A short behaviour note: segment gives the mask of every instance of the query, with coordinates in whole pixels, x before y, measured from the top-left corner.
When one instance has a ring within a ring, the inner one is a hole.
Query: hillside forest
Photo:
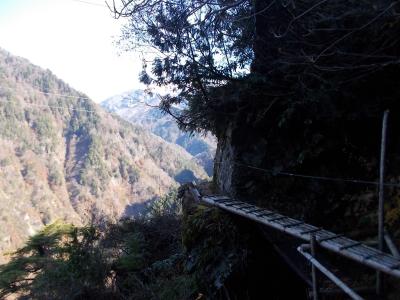
[[[4,50],[0,50],[0,145],[0,192],[0,253],[22,246],[27,237],[43,227],[59,219],[78,225],[101,219],[117,220],[122,216],[127,216],[140,212],[146,204],[178,187],[180,182],[208,177],[203,168],[182,148],[170,143],[165,142],[142,127],[128,123],[115,116],[111,116],[84,95],[74,90],[47,70],[34,66],[26,60],[12,55]]]

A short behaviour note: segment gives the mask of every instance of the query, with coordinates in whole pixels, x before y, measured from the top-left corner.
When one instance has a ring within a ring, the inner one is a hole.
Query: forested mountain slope
[[[192,180],[192,175],[198,178],[207,176],[203,170],[186,151],[157,137],[141,127],[133,125],[105,112],[84,95],[74,90],[51,73],[31,64],[26,60],[12,55],[0,48],[0,252],[20,245],[27,237],[43,226],[59,218],[77,224],[85,223],[94,218],[105,216],[112,218],[120,217],[129,205],[146,201],[166,192],[178,184],[176,178]]]
[[[164,113],[155,106],[159,104],[160,100],[155,95],[151,95],[142,90],[132,90],[112,97],[104,100],[101,104],[107,111],[115,113],[124,119],[134,124],[140,125],[169,142],[174,143],[184,148],[187,152],[191,154],[198,163],[203,166],[208,175],[212,177],[213,169],[213,163],[216,147],[216,139],[211,135],[201,135],[194,133],[183,132],[179,129],[175,120],[169,115]]]

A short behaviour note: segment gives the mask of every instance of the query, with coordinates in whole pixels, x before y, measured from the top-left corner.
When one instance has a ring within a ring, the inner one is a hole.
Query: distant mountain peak
[[[208,178],[203,169],[192,156],[180,147],[165,141],[139,125],[131,124],[114,115],[108,113],[81,93],[73,89],[50,72],[31,64],[25,59],[13,56],[7,52],[0,49],[0,224],[0,252],[20,246],[25,239],[44,225],[60,219],[79,225],[102,216],[112,219],[116,219],[123,215],[132,204],[146,202],[178,186],[179,182],[196,178]],[[137,97],[151,101],[144,92],[136,91],[131,95],[122,96],[116,104],[125,105],[129,108],[135,107]],[[139,107],[146,109],[147,105]]]
[[[155,95],[151,95],[142,90],[131,90],[104,100],[101,104],[107,111],[115,113],[124,119],[134,124],[142,126],[169,142],[178,145],[186,150],[189,154],[193,156],[193,160],[197,161],[205,170],[212,177],[213,167],[213,163],[216,147],[216,139],[210,135],[203,136],[198,134],[192,134],[179,130],[178,126],[173,118],[167,114],[165,114],[159,109],[155,107],[159,102],[159,98]]]
[[[111,112],[115,112],[120,109],[131,108],[138,106],[143,106],[143,110],[146,104],[153,106],[158,105],[160,101],[158,97],[154,94],[147,93],[146,91],[138,89],[125,92],[116,96],[111,97],[102,102],[101,105],[106,109]]]

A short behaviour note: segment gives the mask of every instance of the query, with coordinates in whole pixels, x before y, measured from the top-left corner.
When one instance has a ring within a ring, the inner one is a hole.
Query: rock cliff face
[[[326,95],[317,101],[311,100],[293,104],[287,100],[275,101],[267,96],[251,97],[252,90],[242,94],[242,104],[237,104],[238,107],[251,103],[234,116],[221,121],[216,132],[218,139],[218,146],[216,155],[214,179],[220,190],[233,196],[336,231],[366,230],[375,235],[377,201],[376,185],[356,184],[341,179],[360,179],[374,182],[378,181],[379,152],[383,111],[387,108],[391,111],[387,152],[387,182],[398,182],[399,152],[400,145],[397,135],[400,130],[397,120],[400,115],[400,108],[393,95],[398,92],[393,90],[394,85],[381,90],[382,94],[378,96],[370,89],[368,98],[365,92],[365,81],[350,87],[357,92],[344,102],[341,97]],[[387,226],[398,233],[399,215],[398,193],[395,188],[387,187]],[[235,104],[232,100],[224,111],[235,114]],[[384,74],[376,74],[371,80],[376,82]],[[340,178],[338,180],[322,180],[318,177]],[[288,176],[289,172],[307,176]],[[381,97],[386,101],[375,100]]]
[[[221,132],[218,138],[219,141],[216,154],[214,175],[215,181],[221,190],[231,195],[251,202],[258,201],[264,202],[262,199],[265,195],[264,186],[267,184],[266,179],[266,175],[272,175],[256,169],[262,168],[265,163],[267,152],[265,138],[257,131],[246,132],[246,129],[249,124],[243,123],[243,120],[232,120],[226,125],[225,130]]]
[[[217,100],[214,115],[207,111],[207,118],[214,122],[219,143],[217,153],[215,179],[221,189],[235,196],[248,199],[316,224],[351,229],[357,227],[374,226],[376,210],[376,185],[356,184],[341,179],[353,178],[376,182],[378,178],[380,137],[383,112],[390,109],[389,143],[387,149],[387,181],[398,182],[400,163],[399,119],[400,113],[398,79],[400,75],[398,59],[400,55],[398,33],[400,26],[397,10],[389,10],[385,4],[373,5],[369,2],[345,2],[325,3],[311,8],[308,1],[289,6],[278,2],[254,1],[255,9],[260,12],[255,17],[254,34],[250,48],[254,54],[249,75],[209,91]],[[398,194],[395,189],[387,188],[388,218],[397,232],[400,221]],[[311,9],[300,21],[292,17],[306,11],[306,7]],[[359,28],[348,34],[343,34],[343,28]],[[320,177],[339,178],[339,180],[321,180]],[[294,173],[307,176],[287,176],[287,173]],[[371,24],[364,20],[375,20]],[[378,10],[385,11],[379,16]]]
[[[127,212],[133,211],[133,207],[165,193],[172,187],[177,187],[180,181],[190,180],[194,178],[207,178],[206,173],[185,150],[154,135],[142,127],[133,125],[106,112],[81,93],[74,90],[50,72],[33,65],[24,59],[16,57],[0,49],[0,253],[8,249],[14,249],[44,225],[60,219],[79,225],[104,216],[113,219],[118,218]]]
[[[232,185],[232,181],[235,177],[234,174],[238,167],[234,164],[235,160],[235,156],[237,156],[236,150],[236,146],[232,140],[232,130],[233,132],[232,123],[227,128],[225,134],[219,137],[219,140],[215,158],[214,176],[214,180],[220,189],[225,192],[234,196],[235,196],[236,189],[235,185]]]

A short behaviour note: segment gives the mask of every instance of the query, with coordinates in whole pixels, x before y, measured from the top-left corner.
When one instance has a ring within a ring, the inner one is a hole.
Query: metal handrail
[[[310,254],[305,251],[309,249],[310,249],[310,245],[306,244],[303,244],[297,248],[297,251],[302,255],[313,265],[322,273],[327,277],[341,289],[345,293],[352,299],[357,300],[362,300],[364,299],[348,286],[334,274],[330,271],[324,266],[315,258]]]

